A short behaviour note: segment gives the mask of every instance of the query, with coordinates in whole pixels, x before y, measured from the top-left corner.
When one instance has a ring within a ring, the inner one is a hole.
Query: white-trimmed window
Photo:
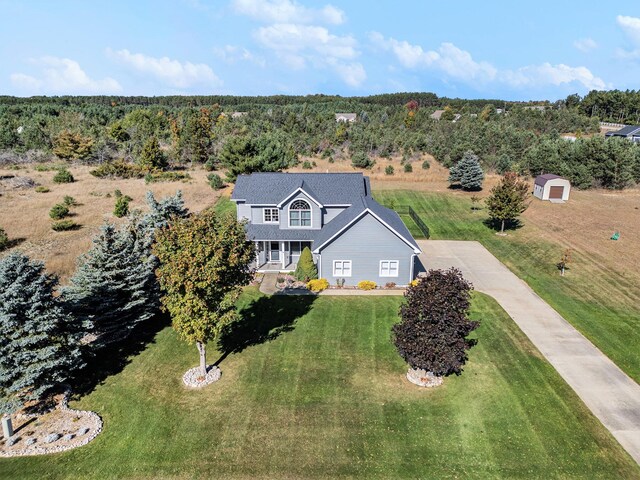
[[[279,210],[276,208],[264,208],[263,211],[263,219],[264,223],[279,223]]]
[[[333,276],[338,278],[345,277],[352,277],[352,260],[333,260]]]
[[[289,227],[311,227],[311,209],[309,203],[304,200],[298,199],[291,203],[289,210]]]
[[[381,260],[380,262],[379,277],[399,277],[399,260]]]

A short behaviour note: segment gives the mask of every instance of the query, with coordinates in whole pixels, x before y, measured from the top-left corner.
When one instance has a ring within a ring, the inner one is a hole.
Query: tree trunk
[[[197,346],[200,356],[200,366],[201,374],[204,378],[205,377],[207,373],[206,356],[206,345],[202,342],[197,342]]]
[[[501,225],[501,234],[503,234],[504,233],[505,221],[503,218]]]
[[[565,274],[565,267],[563,264],[561,267],[561,276],[564,276]]]

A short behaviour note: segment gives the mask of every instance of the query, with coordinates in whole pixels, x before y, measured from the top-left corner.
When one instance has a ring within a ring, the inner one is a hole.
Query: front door
[[[270,261],[273,262],[278,262],[280,261],[280,257],[279,242],[270,242]]]

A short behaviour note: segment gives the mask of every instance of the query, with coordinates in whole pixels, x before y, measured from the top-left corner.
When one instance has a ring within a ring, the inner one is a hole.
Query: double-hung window
[[[333,276],[338,278],[345,277],[352,277],[352,260],[333,260]]]
[[[279,210],[276,208],[265,208],[263,211],[263,219],[264,223],[279,223]]]
[[[289,227],[311,227],[311,209],[309,203],[303,200],[295,200],[289,208]]]
[[[399,277],[399,260],[381,260],[380,262],[379,277]]]

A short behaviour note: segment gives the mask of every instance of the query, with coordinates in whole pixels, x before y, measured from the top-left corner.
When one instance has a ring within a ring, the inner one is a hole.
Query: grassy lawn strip
[[[150,345],[118,374],[113,376],[74,406],[98,411],[105,419],[105,432],[84,448],[55,456],[0,460],[0,477],[5,478],[353,478],[640,478],[639,468],[588,411],[501,308],[491,298],[475,293],[472,314],[484,322],[477,332],[479,343],[470,353],[470,362],[463,376],[446,379],[444,386],[434,390],[422,390],[405,381],[406,368],[389,341],[389,328],[396,320],[400,298],[391,297],[263,297],[253,288],[242,296],[245,318],[224,341],[231,353],[222,362],[223,379],[202,391],[186,391],[179,377],[197,361],[196,348],[180,343],[170,328],[162,329]]]
[[[635,284],[600,262],[598,258],[575,255],[570,272],[561,278],[555,265],[564,249],[561,245],[539,239],[535,230],[525,223],[523,228],[510,232],[508,237],[499,237],[482,222],[487,218],[486,211],[471,212],[469,200],[448,194],[401,191],[379,191],[374,195],[382,203],[401,205],[411,205],[429,227],[432,239],[475,240],[479,241],[516,274],[525,281],[546,301],[630,376],[640,383],[640,289]],[[411,232],[419,238],[420,233],[412,221],[406,223]]]

